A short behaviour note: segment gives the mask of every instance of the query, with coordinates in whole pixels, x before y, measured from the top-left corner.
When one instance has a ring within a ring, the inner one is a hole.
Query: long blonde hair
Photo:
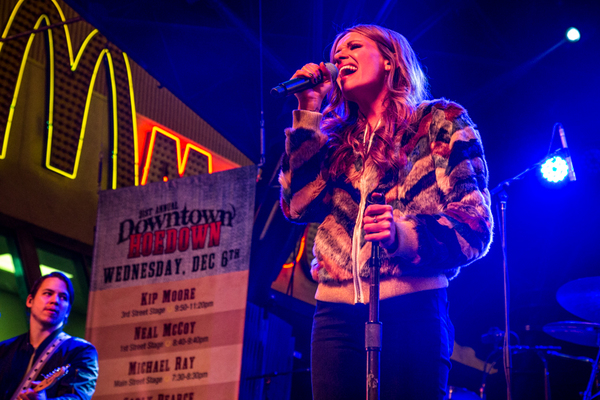
[[[417,106],[429,97],[427,79],[413,50],[404,36],[392,30],[375,25],[356,25],[338,34],[331,49],[330,59],[333,63],[338,43],[343,37],[352,32],[360,34],[374,41],[383,57],[390,62],[392,68],[387,75],[386,82],[388,93],[384,101],[384,110],[383,120],[385,129],[379,129],[374,137],[370,154],[380,171],[384,172],[391,167],[397,170],[403,166],[405,159],[394,146],[393,137],[397,130],[406,130],[413,119]],[[324,110],[326,117],[323,123],[323,128],[330,136],[330,147],[333,152],[331,161],[330,172],[336,177],[345,172],[351,162],[355,159],[354,152],[363,153],[363,160],[366,156],[364,148],[357,138],[357,134],[365,128],[366,121],[360,118],[356,103],[345,100],[338,84],[334,81],[334,87],[328,98],[329,103]]]

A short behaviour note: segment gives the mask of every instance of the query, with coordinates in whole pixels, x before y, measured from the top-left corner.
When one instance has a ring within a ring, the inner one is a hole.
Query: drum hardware
[[[547,355],[564,357],[584,361],[591,361],[591,359],[570,356],[556,351],[563,349],[559,346],[546,346],[538,345],[534,346],[520,345],[510,345],[510,351],[511,355],[518,354],[522,354],[527,352],[534,351],[544,365],[544,378],[545,400],[550,400],[550,386],[548,365],[546,357]],[[499,331],[499,335],[494,335],[495,340],[493,341],[497,346],[491,354],[487,358],[484,366],[492,366],[503,356],[497,354],[503,349],[498,345],[502,340],[501,336],[505,334]],[[481,399],[486,399],[486,379],[489,372],[486,367],[482,377],[482,382],[479,391]],[[496,355],[495,359],[491,358]],[[490,332],[494,329],[493,327]]]
[[[500,342],[504,342],[504,361],[510,363],[510,355],[534,350],[544,365],[545,400],[550,400],[550,391],[548,365],[546,356],[554,356],[592,363],[592,372],[587,386],[583,396],[583,400],[592,400],[600,395],[600,391],[592,396],[592,387],[599,370],[600,354],[600,276],[580,279],[566,283],[557,292],[557,300],[566,310],[579,317],[594,322],[570,321],[564,321],[547,324],[543,329],[550,336],[573,343],[587,346],[598,347],[599,350],[595,360],[585,357],[577,357],[558,352],[562,348],[555,346],[507,346],[507,336],[497,328],[493,328],[486,334],[482,336],[482,342],[487,343],[493,343],[495,347],[499,346]],[[500,357],[492,358],[500,350],[496,348],[486,360],[486,365],[493,365]],[[485,382],[488,372],[485,368],[480,391],[480,397],[485,400]],[[507,374],[507,383],[510,387],[510,364],[504,369]],[[509,393],[510,398],[510,389],[507,389]]]
[[[572,356],[567,354],[561,353],[554,351],[547,351],[546,354],[564,358],[580,361],[592,363],[594,362],[594,360],[590,358],[581,356]]]
[[[563,340],[573,343],[586,346],[599,347],[599,350],[597,355],[595,361],[585,357],[573,357],[559,353],[557,355],[564,357],[592,363],[592,372],[587,386],[583,396],[583,400],[590,400],[600,396],[600,392],[592,396],[592,389],[594,380],[598,373],[598,364],[600,357],[600,324],[591,322],[575,321],[562,321],[560,322],[550,323],[544,326],[543,330],[551,336]],[[569,289],[566,304],[576,311],[585,313],[582,304],[577,297],[570,289],[574,287],[581,288],[581,285],[577,280],[575,285],[570,285],[573,281],[565,285],[558,291],[567,286]],[[585,294],[581,296],[585,298]]]
[[[592,389],[594,380],[598,373],[598,364],[600,360],[600,324],[596,324],[600,321],[600,276],[595,276],[578,279],[564,284],[557,292],[557,300],[561,306],[570,312],[579,317],[592,322],[567,321],[548,324],[544,329],[549,335],[574,343],[588,346],[599,347],[599,351],[593,364],[590,378],[586,390],[583,394],[583,400],[590,400],[600,395],[600,392],[592,396]]]

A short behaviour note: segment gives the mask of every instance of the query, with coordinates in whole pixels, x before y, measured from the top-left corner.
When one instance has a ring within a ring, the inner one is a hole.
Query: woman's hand
[[[384,247],[388,252],[392,253],[396,251],[399,245],[396,230],[396,223],[394,222],[392,205],[384,205],[372,204],[367,207],[365,211],[365,215],[363,219],[363,227],[366,233],[365,240],[370,241],[379,241],[382,247]]]
[[[317,85],[310,89],[305,90],[301,92],[295,93],[299,103],[298,109],[318,112],[320,111],[322,102],[327,94],[333,87],[330,73],[323,62],[318,65],[313,63],[306,64],[292,76],[292,79],[302,77],[308,78]]]

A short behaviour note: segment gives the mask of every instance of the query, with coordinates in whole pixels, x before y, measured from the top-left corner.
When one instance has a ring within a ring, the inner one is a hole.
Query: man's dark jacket
[[[65,340],[46,363],[35,380],[39,381],[43,380],[42,374],[48,374],[57,368],[70,364],[68,373],[54,385],[46,391],[47,399],[76,400],[90,400],[95,390],[98,373],[98,357],[96,349],[91,343],[79,338],[73,337]],[[29,341],[29,332],[0,343],[0,400],[10,400],[25,374],[34,350]],[[35,353],[34,364],[49,343],[60,333],[60,329],[51,334],[39,347]]]

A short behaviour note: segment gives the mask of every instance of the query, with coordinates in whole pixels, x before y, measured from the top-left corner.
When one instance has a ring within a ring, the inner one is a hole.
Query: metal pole
[[[597,355],[592,367],[592,371],[586,390],[583,395],[583,400],[590,400],[596,397],[599,394],[592,395],[593,383],[596,376],[598,372],[598,365],[600,361],[600,348]],[[598,341],[600,342],[600,337]]]
[[[369,261],[370,271],[369,312],[369,319],[365,326],[365,345],[367,356],[367,375],[366,379],[367,395],[367,400],[379,400],[380,396],[380,358],[382,343],[382,325],[379,320],[380,280],[381,250],[379,242],[372,242],[371,256]],[[374,191],[370,196],[369,204],[385,204],[385,198],[383,194]]]
[[[499,215],[501,243],[503,258],[504,286],[505,325],[505,329],[503,347],[503,352],[504,370],[507,387],[507,400],[512,400],[511,387],[511,373],[512,363],[510,345],[509,297],[509,284],[508,267],[507,254],[506,231],[507,192],[503,189],[498,195],[500,200],[499,207]]]
[[[542,350],[538,350],[537,353],[538,356],[543,363],[544,367],[544,400],[551,400],[550,384],[549,375],[549,370],[548,361],[546,357],[547,352]]]
[[[379,296],[380,266],[381,262],[380,255],[381,250],[378,242],[373,242],[372,247],[372,253],[370,261],[370,283],[369,318],[365,328],[365,345],[367,353],[367,400],[378,400],[380,393],[380,359],[382,335],[382,326],[379,320]]]
[[[257,181],[261,179],[262,169],[266,161],[265,139],[265,130],[264,107],[263,72],[263,46],[264,48],[263,39],[262,5],[262,0],[259,0],[259,75],[260,83],[259,87],[260,99],[260,146],[259,171]]]
[[[502,182],[489,192],[493,196],[498,196],[499,202],[498,206],[500,231],[503,260],[504,288],[505,322],[505,329],[503,345],[503,358],[504,370],[507,387],[507,400],[512,400],[511,389],[511,374],[512,364],[510,344],[509,297],[509,279],[508,272],[507,249],[506,215],[508,195],[506,189],[515,181],[521,179],[524,175],[533,170],[547,160],[565,150],[561,148],[549,154],[541,160],[514,177]]]

